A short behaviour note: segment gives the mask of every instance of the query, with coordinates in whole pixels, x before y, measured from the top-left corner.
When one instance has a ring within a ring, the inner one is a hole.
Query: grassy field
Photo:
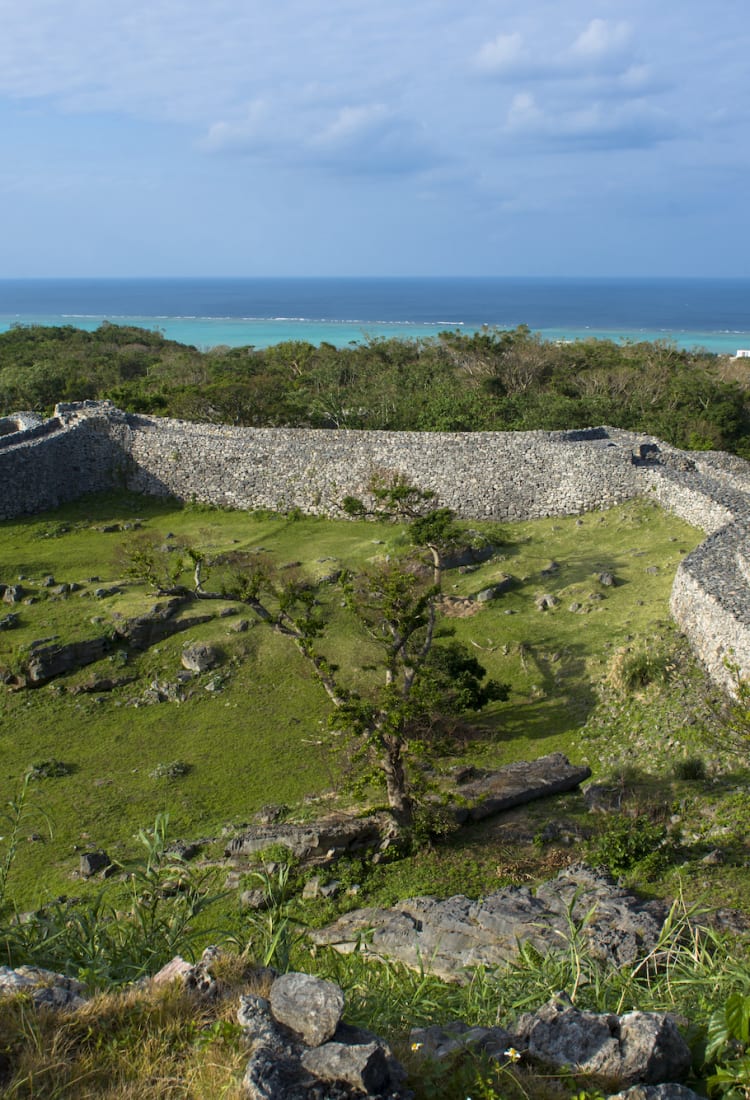
[[[699,1087],[717,1063],[746,1090],[747,1069],[730,1034],[711,1064],[701,1060],[707,1022],[748,989],[747,945],[701,925],[700,906],[746,908],[750,879],[748,756],[728,702],[709,682],[668,619],[668,599],[675,568],[703,535],[643,501],[584,516],[507,526],[493,558],[474,571],[446,573],[443,629],[451,629],[511,691],[507,702],[491,704],[429,763],[437,786],[464,762],[486,768],[559,750],[592,768],[593,778],[621,802],[621,812],[591,814],[580,791],[533,803],[384,861],[340,860],[332,873],[358,893],[306,900],[299,897],[307,871],[291,866],[265,872],[271,907],[259,913],[238,910],[236,889],[195,918],[190,893],[171,891],[172,863],[149,862],[159,837],[137,834],[167,812],[171,837],[203,843],[187,875],[210,892],[222,891],[226,869],[213,867],[228,835],[266,804],[287,804],[293,816],[314,816],[333,806],[365,808],[346,785],[327,725],[330,704],[295,648],[230,599],[188,601],[177,617],[211,616],[141,653],[115,644],[101,661],[35,688],[0,687],[0,805],[16,800],[29,770],[58,762],[63,772],[30,780],[17,835],[0,827],[0,885],[7,885],[4,933],[10,955],[69,970],[102,994],[80,1013],[34,1013],[18,996],[0,1002],[5,1096],[97,1099],[240,1095],[248,1048],[235,1020],[238,994],[261,980],[252,964],[267,961],[332,977],[347,991],[347,1020],[384,1034],[407,1067],[417,1100],[482,1095],[488,1100],[601,1097],[590,1082],[466,1056],[440,1066],[420,1059],[408,1035],[414,1024],[509,1022],[559,989],[570,990],[579,1006],[610,1012],[632,1005],[677,1013],[692,1044]],[[317,580],[343,567],[355,570],[407,548],[408,534],[400,526],[221,511],[124,495],[93,497],[50,514],[0,524],[0,583],[23,586],[22,602],[0,607],[17,620],[0,631],[0,667],[23,673],[35,642],[113,637],[117,626],[165,600],[129,569],[136,550],[152,550],[160,568],[173,567],[193,547],[211,558],[235,552],[266,554],[280,567]],[[675,927],[660,946],[659,967],[611,970],[575,948],[558,956],[529,956],[495,974],[478,973],[462,987],[394,965],[311,950],[299,930],[364,904],[391,905],[416,894],[480,896],[501,885],[538,882],[580,857],[604,865],[646,894],[677,898]],[[174,987],[107,992],[111,985],[154,970],[177,951],[188,956],[209,941],[229,946],[221,964],[222,996],[200,1007]],[[373,683],[376,653],[344,608],[336,585],[326,585],[332,631],[322,647],[353,685]],[[102,847],[131,872],[105,883],[76,879],[80,851]],[[185,645],[208,641],[221,653],[220,667],[185,679],[180,659]],[[11,910],[34,908],[61,895],[84,897],[84,905],[51,906],[36,923],[14,924]],[[469,597],[509,577],[505,594],[484,604]],[[216,565],[205,579],[206,589],[220,591],[228,567]],[[104,678],[120,682],[113,690],[77,691]]]
[[[0,796],[12,799],[29,767],[51,760],[62,761],[68,774],[32,783],[31,803],[47,816],[28,817],[28,835],[42,838],[24,845],[14,868],[11,894],[20,907],[36,905],[52,894],[70,893],[79,850],[102,846],[116,859],[128,858],[136,831],[166,810],[172,835],[206,842],[205,855],[220,851],[222,832],[248,821],[263,804],[278,803],[312,814],[336,801],[350,806],[325,726],[330,704],[292,644],[255,622],[249,609],[227,599],[190,603],[183,615],[210,614],[212,619],[138,654],[118,648],[100,662],[37,688],[3,692],[0,743]],[[660,805],[699,796],[694,783],[674,793],[674,762],[700,756],[717,797],[743,799],[733,785],[732,758],[718,747],[712,693],[668,622],[668,596],[677,563],[702,538],[701,533],[647,503],[635,502],[605,512],[508,526],[496,555],[473,573],[448,572],[444,590],[452,599],[444,621],[474,650],[491,675],[512,685],[509,701],[492,704],[476,718],[482,736],[459,744],[434,763],[438,773],[467,760],[489,767],[558,750],[592,767],[595,779],[634,784],[646,799],[656,790]],[[0,666],[20,668],[34,640],[54,637],[63,643],[107,634],[119,618],[141,614],[157,602],[154,592],[124,573],[129,547],[147,538],[172,550],[161,557],[173,562],[186,545],[208,554],[263,550],[278,563],[316,578],[341,565],[354,569],[405,547],[406,532],[394,525],[223,511],[123,495],[91,498],[55,512],[0,524],[0,581],[23,586],[24,602],[6,609],[20,616],[16,628],[0,631]],[[336,610],[334,635],[326,650],[357,684],[372,678],[373,651],[343,611]],[[220,668],[180,684],[182,648],[193,641],[211,642],[223,653]],[[488,868],[471,871],[476,891],[493,876],[513,834],[512,817],[483,829],[491,843]],[[579,795],[529,812],[536,830],[551,816],[583,814]],[[507,594],[484,605],[462,601],[508,574],[513,580]],[[109,692],[70,693],[93,676],[131,680]],[[181,701],[148,702],[153,683],[179,690]],[[466,835],[444,852],[449,864],[456,849],[466,870]],[[421,863],[421,880],[440,882],[442,871]],[[59,596],[43,580],[81,586]],[[174,779],[158,774],[177,761],[186,773]],[[536,604],[539,596],[553,595],[557,605],[543,612]],[[206,580],[208,589],[220,586],[221,572],[216,570]],[[606,587],[597,576],[611,572],[616,584]],[[97,598],[95,591],[116,586],[118,593]],[[233,629],[242,617],[250,621],[247,631]]]

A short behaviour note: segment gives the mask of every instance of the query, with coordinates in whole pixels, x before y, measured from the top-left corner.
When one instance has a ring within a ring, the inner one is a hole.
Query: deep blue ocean
[[[733,354],[738,348],[750,348],[750,279],[646,278],[423,278],[205,278],[51,279],[0,280],[0,331],[14,324],[74,325],[93,330],[104,320],[159,329],[168,337],[203,349],[218,345],[262,347],[285,340],[327,341],[339,347],[371,337],[423,338],[454,327],[469,332],[486,325],[509,329],[523,323],[549,339],[605,338],[623,341],[667,339],[682,347],[704,347],[712,351]]]

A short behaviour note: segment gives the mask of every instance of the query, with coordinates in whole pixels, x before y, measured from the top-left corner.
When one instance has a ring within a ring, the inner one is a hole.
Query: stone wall
[[[10,417],[8,425],[26,428],[0,435],[0,519],[48,509],[87,493],[119,487],[231,507],[341,515],[339,504],[347,494],[362,496],[373,472],[398,472],[436,494],[436,502],[469,519],[517,520],[590,511],[643,495],[706,531],[710,537],[679,565],[671,598],[673,616],[716,681],[731,688],[731,677],[724,664],[729,656],[750,677],[750,598],[747,536],[750,525],[750,464],[731,455],[683,453],[662,443],[619,430],[601,428],[571,432],[486,433],[406,433],[234,428],[123,414],[107,402],[57,406],[55,418],[36,426]]]
[[[109,410],[99,407],[82,416],[67,418],[56,416],[40,424],[0,437],[0,519],[47,510],[76,499],[85,493],[107,490],[124,484],[123,468],[125,457],[112,443],[112,425]]]
[[[340,503],[346,495],[364,495],[373,471],[399,471],[422,488],[436,491],[438,503],[466,518],[513,520],[583,512],[619,503],[640,493],[639,480],[628,449],[607,439],[571,440],[563,433],[468,433],[358,432],[291,429],[242,429],[144,417],[130,417],[117,433],[119,446],[134,460],[128,486],[140,492],[168,494],[238,508],[300,509],[307,513],[341,515]]]

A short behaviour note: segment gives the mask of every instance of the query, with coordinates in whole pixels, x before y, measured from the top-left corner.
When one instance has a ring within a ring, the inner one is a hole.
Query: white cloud
[[[514,96],[508,111],[506,119],[506,127],[511,131],[518,131],[531,127],[536,130],[544,128],[544,116],[537,104],[534,95],[525,91]]]
[[[599,18],[594,18],[570,47],[570,54],[586,59],[599,59],[619,54],[629,45],[632,35],[631,29],[626,22],[611,23]]]
[[[601,150],[648,148],[675,137],[678,131],[668,113],[652,106],[646,100],[634,100],[619,104],[593,102],[570,108],[554,106],[543,109],[528,92],[515,95],[506,115],[505,132],[514,139],[533,145],[541,144],[548,150],[582,149]]]
[[[208,152],[233,151],[231,150],[247,151],[266,143],[268,139],[267,125],[269,121],[269,111],[267,103],[260,98],[247,103],[243,111],[236,113],[233,118],[217,120],[211,123],[205,135],[199,143],[199,147]]]
[[[508,79],[515,77],[532,78],[539,81],[568,80],[599,73],[608,66],[610,76],[638,68],[638,62],[631,45],[633,36],[630,26],[623,21],[614,23],[597,18],[590,21],[573,41],[558,36],[556,40],[548,36],[542,41],[537,35],[524,37],[520,32],[502,33],[481,45],[474,55],[473,64],[477,70],[492,76]]]
[[[475,60],[476,67],[482,71],[490,73],[499,73],[510,69],[523,57],[522,38],[521,33],[516,32],[509,34],[500,34],[495,38],[482,46],[477,53]]]
[[[377,103],[360,106],[343,106],[338,112],[334,120],[310,139],[310,146],[331,149],[344,147],[378,133],[382,133],[391,120],[390,113],[383,104]]]

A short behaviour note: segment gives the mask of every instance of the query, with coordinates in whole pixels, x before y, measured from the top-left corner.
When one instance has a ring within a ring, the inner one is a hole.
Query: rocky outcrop
[[[272,846],[280,845],[289,850],[293,856],[302,861],[309,862],[330,861],[342,855],[365,851],[382,846],[393,832],[393,822],[388,814],[375,814],[364,817],[357,817],[341,814],[333,814],[308,824],[283,823],[252,826],[230,841],[225,850],[225,857],[232,859],[252,858]]]
[[[637,899],[607,876],[580,864],[564,871],[534,892],[525,887],[505,887],[475,902],[461,894],[441,901],[429,896],[408,899],[391,909],[367,908],[349,912],[325,928],[309,933],[314,944],[331,946],[344,953],[360,950],[375,957],[394,959],[416,969],[424,969],[448,980],[464,980],[469,970],[478,966],[495,967],[517,957],[520,945],[529,943],[542,953],[566,950],[573,927],[593,955],[614,966],[632,963],[657,943],[667,911],[665,903]]]
[[[691,1064],[690,1051],[672,1018],[665,1013],[631,1012],[622,1015],[594,1013],[577,1009],[566,994],[559,993],[535,1012],[524,1014],[509,1030],[499,1027],[469,1027],[460,1020],[447,1025],[413,1029],[410,1036],[412,1050],[422,1059],[441,1061],[465,1051],[480,1052],[491,1059],[511,1066],[518,1063],[552,1073],[563,1070],[607,1090],[633,1088],[626,1095],[632,1100],[688,1100],[696,1094],[679,1084],[688,1074]]]
[[[177,633],[186,631],[211,620],[213,615],[203,615],[176,617],[185,605],[185,598],[174,598],[163,604],[157,604],[146,614],[128,620],[116,621],[111,633],[82,641],[64,644],[31,643],[30,655],[23,671],[11,684],[15,687],[38,687],[56,678],[99,661],[120,644],[139,650],[144,650]]]
[[[21,966],[15,969],[0,965],[0,996],[10,996],[20,994],[28,995],[33,1005],[38,1008],[52,1008],[73,1010],[85,1004],[86,1000],[85,987],[78,981],[42,968],[33,966]]]
[[[553,753],[530,762],[522,761],[507,765],[493,772],[465,783],[457,789],[461,801],[453,810],[458,822],[476,821],[526,803],[574,789],[591,776],[591,770],[586,766],[572,765],[562,753]]]
[[[516,1046],[526,1051],[529,1057],[547,1066],[558,1068],[568,1065],[573,1072],[615,1083],[619,1087],[640,1083],[651,1084],[680,1081],[687,1075],[691,1064],[690,1051],[671,1017],[665,1014],[633,1012],[620,1016],[582,1011],[575,1007],[567,996],[558,994],[535,1013],[522,1016],[516,1026]]]

